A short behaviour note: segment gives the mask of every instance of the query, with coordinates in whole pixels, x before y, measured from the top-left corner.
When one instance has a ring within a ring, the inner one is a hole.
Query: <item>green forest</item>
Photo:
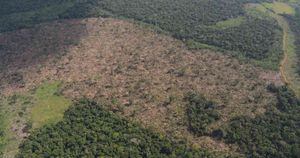
[[[176,142],[150,130],[143,128],[136,124],[131,123],[111,112],[106,111],[102,106],[94,102],[83,99],[75,104],[68,110],[65,113],[64,120],[54,125],[45,126],[32,133],[28,139],[20,146],[20,152],[17,157],[21,158],[48,157],[97,157],[154,157],[182,157],[186,158],[203,157],[213,157],[206,151],[189,148],[183,141],[178,141]]]

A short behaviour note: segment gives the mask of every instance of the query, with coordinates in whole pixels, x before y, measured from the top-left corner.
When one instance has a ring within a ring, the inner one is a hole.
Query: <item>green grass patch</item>
[[[228,19],[229,20],[220,21],[218,22],[214,25],[210,26],[211,28],[220,29],[225,29],[233,27],[236,27],[240,25],[244,22],[246,21],[245,17],[241,16],[240,17]]]
[[[30,96],[20,95],[13,95],[8,97],[0,96],[0,157],[13,157],[17,154],[19,145],[22,140],[17,134],[17,133],[21,134],[19,133],[21,132],[13,132],[13,128],[15,130],[20,130],[25,124],[26,120],[28,120],[28,116],[26,113],[27,108],[31,105],[31,100]]]
[[[290,31],[287,31],[286,46],[288,46],[287,51],[287,56],[288,58],[286,66],[286,73],[290,78],[291,79],[290,86],[296,93],[299,98],[300,96],[300,64],[299,66],[300,60],[300,11],[300,5],[296,10],[296,14],[295,16],[285,15],[284,18],[288,23],[289,28],[290,26]]]
[[[300,3],[300,0],[279,0],[279,2],[283,2],[292,3]]]
[[[63,114],[66,109],[71,105],[71,101],[62,96],[58,95],[60,84],[59,82],[54,82],[52,83],[48,83],[44,84],[37,89],[34,95],[34,97],[36,100],[31,110],[31,119],[33,126],[33,128],[38,128],[46,124],[53,123],[55,123],[59,121],[63,118]]]
[[[3,106],[1,101],[0,118],[0,156],[3,155],[3,151],[5,146],[7,142],[7,140],[5,136],[5,133],[7,125],[7,115],[4,110],[2,106]]]
[[[277,14],[282,14],[295,15],[295,9],[289,5],[285,3],[281,2],[275,2],[271,3],[262,3],[266,8],[270,9],[276,13]]]
[[[220,51],[221,49],[222,48],[215,47],[215,46],[202,43],[198,42],[194,40],[188,40],[187,39],[186,44],[189,49],[209,49],[217,51]]]
[[[286,76],[289,83],[288,82],[289,85],[288,86],[295,92],[298,97],[300,97],[300,84],[299,75],[297,74],[298,64],[298,60],[299,60],[298,56],[296,52],[297,46],[296,48],[295,42],[296,38],[294,34],[290,29],[289,25],[285,19],[281,18],[279,19],[281,24],[284,28],[286,32],[286,38],[284,39],[286,44],[284,49],[285,49],[287,57],[287,60],[285,65],[283,65],[284,72]]]
[[[263,19],[268,18],[272,18],[270,14],[268,9],[266,9],[263,5],[255,3],[250,3],[245,5],[245,10],[247,14],[247,15],[258,18]]]
[[[300,3],[300,0],[279,0],[277,1],[281,2],[294,3]]]

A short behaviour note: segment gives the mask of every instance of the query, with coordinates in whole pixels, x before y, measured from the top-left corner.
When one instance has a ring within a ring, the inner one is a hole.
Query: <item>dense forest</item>
[[[294,44],[296,48],[295,49],[296,52],[298,56],[298,64],[300,65],[300,29],[299,30],[300,26],[300,5],[297,9],[296,7],[296,12],[295,16],[289,15],[284,14],[284,16],[287,20],[289,23],[290,27],[294,34],[295,41]],[[297,71],[300,76],[300,66],[299,66],[298,65]]]
[[[217,46],[223,48],[227,50],[232,50],[240,52],[243,55],[249,58],[261,60],[271,56],[272,53],[277,53],[271,51],[272,47],[279,48],[280,44],[276,41],[280,41],[280,34],[275,30],[280,30],[280,28],[275,21],[271,21],[259,19],[251,17],[247,17],[247,22],[244,23],[236,27],[229,28],[221,30],[211,29],[213,30],[204,29],[197,31],[198,35],[190,38],[195,38],[195,40],[211,45]]]
[[[51,0],[46,2],[29,0],[20,2],[4,0],[0,2],[1,9],[0,14],[0,32],[26,27],[45,21],[69,18],[81,18],[98,16],[107,17],[121,17],[130,18],[156,26],[168,32],[176,38],[184,40],[192,40],[204,44],[212,45],[223,49],[237,52],[238,55],[253,59],[260,60],[270,57],[274,50],[279,51],[280,47],[279,41],[281,36],[279,27],[275,20],[269,19],[261,20],[246,14],[244,7],[245,4],[259,2],[256,0],[230,0],[226,1],[222,0],[138,0],[90,0],[82,1],[78,0],[74,1],[66,0]],[[219,22],[237,18],[245,17],[241,24],[223,29],[214,27]],[[278,58],[273,61],[275,64],[279,64],[279,54]]]
[[[106,111],[102,106],[90,101],[85,100],[81,100],[65,112],[64,120],[58,123],[58,124],[45,126],[32,133],[30,137],[20,146],[20,152],[17,157],[23,158],[44,157],[146,157],[192,157],[213,157],[205,151],[190,148],[182,141],[175,142],[159,134],[143,128],[138,125],[130,123],[113,113]]]

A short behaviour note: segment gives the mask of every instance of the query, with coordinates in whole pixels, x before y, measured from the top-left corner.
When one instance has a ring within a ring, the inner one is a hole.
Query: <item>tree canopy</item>
[[[102,106],[90,101],[84,100],[78,102],[65,113],[64,120],[54,125],[46,126],[32,133],[28,139],[20,146],[20,152],[17,157],[23,158],[44,157],[146,157],[207,157],[211,157],[210,154],[203,150],[189,148],[184,142],[175,142],[159,134],[143,128],[138,125],[130,123],[113,113],[107,111],[102,108]]]

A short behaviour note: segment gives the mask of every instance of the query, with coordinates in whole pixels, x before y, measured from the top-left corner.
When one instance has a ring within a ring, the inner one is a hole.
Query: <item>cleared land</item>
[[[187,139],[188,143],[196,147],[203,147],[223,152],[231,152],[238,148],[234,145],[229,145],[206,136],[198,137],[190,133],[187,128],[185,95],[190,91],[194,91],[217,103],[220,114],[220,120],[208,127],[209,131],[217,128],[236,116],[248,116],[252,118],[265,112],[265,107],[275,103],[275,97],[265,89],[268,82],[275,82],[280,84],[280,80],[274,72],[262,70],[248,64],[244,64],[233,58],[209,50],[189,51],[182,42],[166,36],[160,35],[144,27],[120,20],[96,18],[92,19],[59,21],[40,25],[32,29],[27,29],[9,33],[5,33],[0,36],[0,40],[4,48],[1,54],[6,54],[1,58],[3,63],[1,74],[2,95],[10,96],[18,92],[26,93],[47,81],[62,81],[62,94],[71,99],[85,97],[107,103],[107,108],[133,121],[139,122],[144,126],[155,130],[171,137]]]

